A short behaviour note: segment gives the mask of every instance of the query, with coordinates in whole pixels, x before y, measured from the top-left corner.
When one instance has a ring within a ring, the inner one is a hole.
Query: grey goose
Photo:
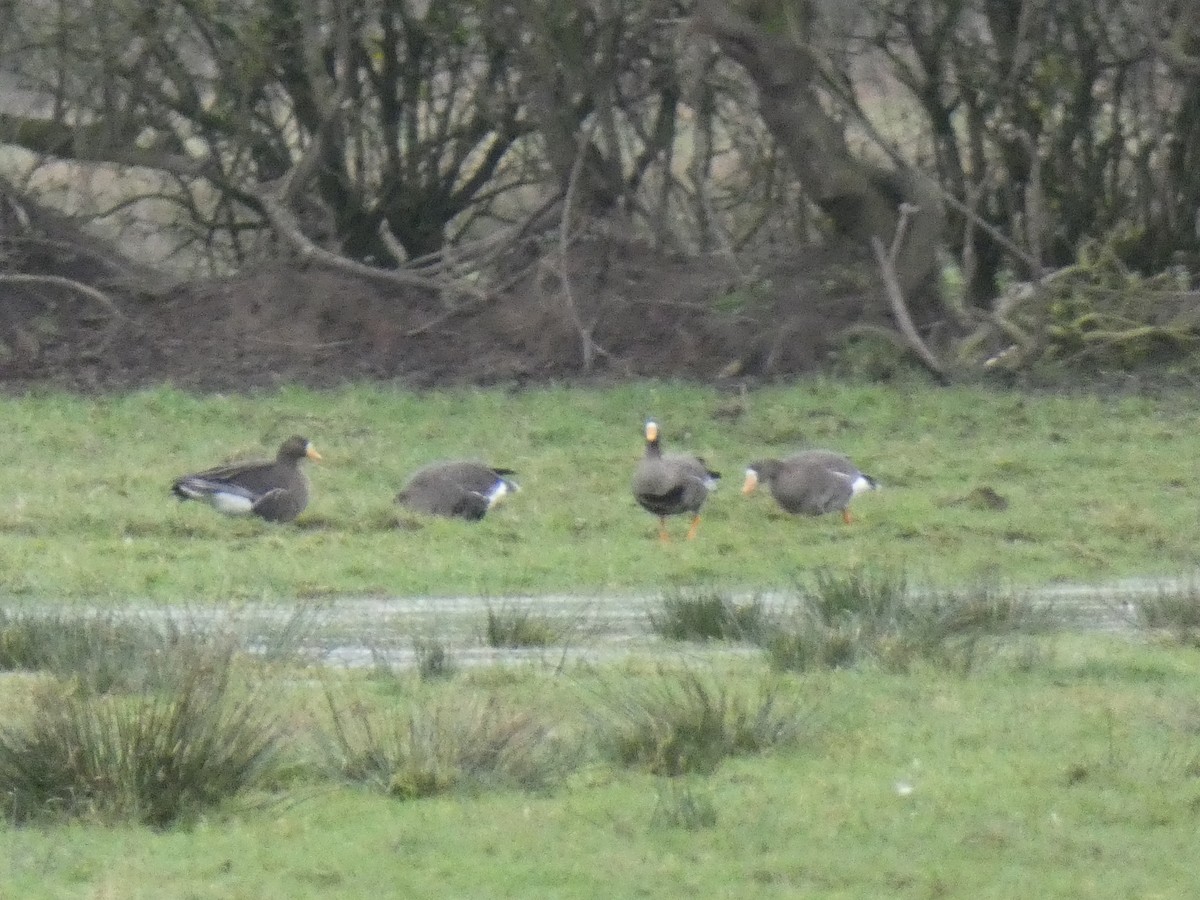
[[[863,472],[844,455],[828,450],[807,450],[781,460],[770,458],[756,461],[747,467],[742,494],[751,494],[760,483],[764,483],[780,507],[791,514],[815,516],[841,511],[845,523],[853,521],[848,506],[856,494],[879,488],[876,480]]]
[[[416,471],[395,498],[396,502],[415,511],[431,515],[460,518],[472,521],[480,520],[502,498],[520,488],[510,476],[515,474],[512,469],[500,468],[473,461],[447,461],[428,465]]]
[[[308,504],[309,490],[307,475],[300,469],[300,462],[305,459],[321,460],[321,456],[306,438],[296,435],[289,438],[279,447],[275,459],[223,465],[180,477],[173,482],[171,490],[181,501],[192,500],[205,502],[226,515],[254,515],[271,522],[290,522],[297,518]]]
[[[695,538],[700,522],[700,511],[710,493],[716,486],[721,474],[709,468],[702,458],[683,454],[664,454],[661,449],[659,428],[656,422],[650,421],[645,424],[645,452],[634,473],[632,488],[635,499],[643,508],[659,517],[659,538],[663,541],[670,541],[665,518],[673,515],[692,514],[692,520],[687,536],[688,541]]]

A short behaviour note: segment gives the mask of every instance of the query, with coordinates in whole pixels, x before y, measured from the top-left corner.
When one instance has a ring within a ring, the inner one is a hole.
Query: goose
[[[656,422],[650,421],[645,424],[645,452],[635,471],[632,483],[633,496],[642,507],[659,517],[659,539],[664,542],[670,540],[666,525],[666,516],[691,513],[693,517],[687,536],[688,541],[695,538],[701,518],[700,511],[711,491],[716,488],[720,473],[710,469],[702,458],[680,454],[662,454],[659,429]]]
[[[784,459],[765,459],[754,462],[747,468],[742,493],[751,494],[761,481],[766,484],[777,503],[786,511],[793,514],[814,516],[841,511],[844,522],[848,524],[853,521],[848,507],[853,497],[865,491],[878,489],[879,485],[875,479],[861,471],[844,455],[829,450],[808,450]]]
[[[516,473],[511,469],[494,467],[473,461],[450,461],[431,464],[416,471],[395,498],[396,502],[416,511],[433,515],[462,518],[473,521],[481,520],[490,508],[508,494],[519,490],[518,484],[509,477]]]
[[[321,460],[321,456],[306,438],[296,435],[283,442],[273,461],[267,460],[225,465],[182,476],[173,482],[171,490],[180,500],[195,500],[208,503],[220,512],[229,515],[255,515],[270,522],[290,522],[297,518],[308,504],[308,478],[299,466],[302,459]]]

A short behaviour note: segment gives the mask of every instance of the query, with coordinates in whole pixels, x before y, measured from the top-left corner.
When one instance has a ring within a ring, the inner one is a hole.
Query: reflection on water
[[[435,598],[352,596],[281,603],[240,603],[234,606],[175,607],[132,605],[118,615],[169,621],[175,627],[232,633],[259,655],[300,655],[313,663],[343,667],[384,666],[401,669],[416,665],[419,645],[441,645],[456,666],[466,667],[504,663],[533,663],[554,668],[581,661],[599,661],[636,655],[677,658],[710,658],[715,654],[756,653],[751,646],[725,643],[695,644],[662,641],[653,633],[648,618],[661,610],[662,594],[589,596],[571,595]],[[1139,600],[1185,591],[1200,598],[1200,581],[1193,579],[1138,579],[1098,585],[1062,585],[1002,592],[1028,601],[1068,629],[1136,633]],[[549,631],[560,638],[547,647],[490,647],[485,637],[489,612],[502,617],[527,616],[552,625]],[[796,605],[795,591],[721,593],[736,602],[758,601],[769,612],[785,613]],[[62,606],[36,605],[54,615],[114,614],[111,609],[97,607],[84,611],[77,604]],[[2,605],[9,609],[30,609],[28,601]]]
[[[592,596],[558,595],[494,598],[406,598],[346,597],[327,601],[309,610],[308,652],[325,664],[350,667],[377,665],[406,668],[415,665],[417,644],[432,641],[444,645],[457,665],[465,666],[525,662],[556,666],[578,661],[596,661],[637,654],[708,657],[715,653],[753,653],[753,648],[728,644],[692,645],[661,641],[649,627],[649,616],[660,608],[661,594]],[[1190,588],[1192,583],[1176,579],[1140,579],[1101,585],[1060,585],[1014,592],[1048,613],[1066,629],[1133,633],[1137,623],[1137,599]],[[529,614],[559,622],[566,639],[552,647],[498,648],[487,646],[483,636],[489,609],[501,614]],[[797,602],[794,591],[732,594],[734,602],[758,601],[769,611],[785,613]],[[297,615],[295,609],[260,607],[262,628],[253,639],[261,646],[267,645],[276,623]]]

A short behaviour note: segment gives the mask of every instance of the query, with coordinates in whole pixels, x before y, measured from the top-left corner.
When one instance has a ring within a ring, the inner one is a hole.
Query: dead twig
[[[886,326],[869,323],[858,322],[841,329],[837,334],[840,340],[845,341],[853,338],[870,337],[881,340],[893,346],[900,352],[911,350],[911,346],[903,336],[895,330]]]
[[[127,321],[128,317],[119,309],[111,298],[100,290],[76,280],[60,276],[39,274],[9,273],[0,273],[0,283],[15,284],[41,284],[59,286],[82,294],[94,300],[103,306],[116,318]]]
[[[906,232],[909,218],[916,210],[911,204],[901,203],[900,216],[890,251],[876,235],[871,238],[871,245],[882,275],[885,291],[898,326],[909,347],[932,374],[943,384],[950,384],[950,379],[943,367],[921,338],[909,314],[896,271],[896,260]]]
[[[574,298],[569,270],[570,225],[577,185],[595,125],[594,121],[579,137],[579,148],[573,163],[564,197],[563,208],[559,229],[558,260],[558,272],[565,309],[579,336],[581,349],[583,371],[590,374],[596,353],[610,355],[592,339],[593,326],[585,326]]]
[[[543,204],[522,222],[503,232],[486,237],[468,245],[459,245],[462,266],[468,263],[477,270],[491,264],[529,238],[531,233],[560,202],[557,197]],[[432,331],[448,321],[473,311],[497,297],[501,297],[540,267],[545,261],[539,259],[519,267],[503,280],[492,285],[491,293],[478,296],[446,309],[427,321],[404,332],[404,337],[413,337]],[[412,261],[409,265],[426,267],[426,271],[447,272],[444,259],[437,253],[426,257]]]
[[[251,334],[246,336],[248,341],[265,345],[305,351],[320,351],[340,348],[353,345],[354,341],[348,340],[338,340],[322,342],[309,342],[284,340],[271,338]]]

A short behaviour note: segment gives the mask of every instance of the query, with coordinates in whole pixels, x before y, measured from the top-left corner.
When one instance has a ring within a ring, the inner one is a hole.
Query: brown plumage
[[[828,450],[809,450],[784,459],[765,459],[754,462],[747,468],[743,494],[752,493],[760,482],[765,483],[778,504],[790,514],[815,516],[840,511],[846,523],[853,521],[848,508],[852,498],[859,493],[879,488],[877,482],[871,477],[862,472],[845,456]]]
[[[205,502],[226,515],[255,515],[272,522],[291,522],[306,508],[309,499],[308,478],[299,466],[302,459],[322,459],[306,438],[297,435],[289,438],[280,446],[275,459],[220,466],[178,478],[172,485],[172,492],[181,500],[196,500]]]
[[[709,469],[702,458],[681,454],[664,454],[661,450],[658,425],[650,420],[645,427],[645,452],[634,473],[632,488],[635,499],[642,507],[659,517],[659,538],[664,541],[670,540],[666,525],[666,516],[690,513],[693,517],[687,536],[690,541],[695,537],[700,521],[700,511],[710,492],[716,485],[721,473]]]
[[[416,511],[433,515],[461,518],[474,521],[482,519],[489,509],[504,496],[520,488],[509,476],[514,474],[513,470],[467,461],[451,461],[429,465],[417,471],[395,498],[396,502]]]

